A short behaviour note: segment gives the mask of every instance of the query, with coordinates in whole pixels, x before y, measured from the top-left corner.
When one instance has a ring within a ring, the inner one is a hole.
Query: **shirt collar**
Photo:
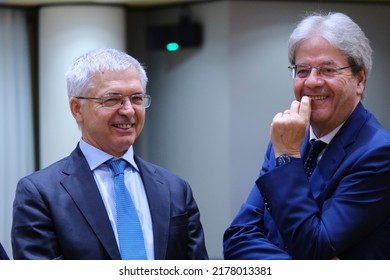
[[[310,140],[320,140],[326,143],[327,144],[329,144],[334,137],[340,129],[344,123],[341,124],[329,133],[320,138],[317,138],[313,131],[311,125],[310,128]]]
[[[89,144],[82,139],[81,139],[79,143],[80,148],[86,159],[91,170],[92,171],[94,170],[102,164],[112,159],[113,159],[117,158]],[[131,146],[127,151],[121,158],[127,161],[133,167],[139,172],[138,166],[136,164],[134,158],[134,153],[133,146]]]

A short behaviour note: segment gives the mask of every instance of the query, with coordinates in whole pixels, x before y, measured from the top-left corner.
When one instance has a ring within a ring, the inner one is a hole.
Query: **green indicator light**
[[[169,43],[166,46],[166,50],[172,52],[177,51],[179,49],[179,45],[177,43],[173,42]]]

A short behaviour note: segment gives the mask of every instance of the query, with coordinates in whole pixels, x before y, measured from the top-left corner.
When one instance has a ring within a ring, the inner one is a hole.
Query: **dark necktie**
[[[315,167],[317,163],[317,160],[318,156],[325,147],[326,143],[320,140],[312,140],[310,149],[305,161],[304,166],[305,171],[308,178],[310,178]]]
[[[126,188],[124,181],[124,171],[126,164],[125,160],[119,159],[118,160],[110,161],[109,164],[115,175],[114,180],[115,195],[116,199],[117,223],[117,231],[121,256],[123,260],[143,260],[147,259],[144,242],[143,234],[140,222],[134,205],[130,195]]]

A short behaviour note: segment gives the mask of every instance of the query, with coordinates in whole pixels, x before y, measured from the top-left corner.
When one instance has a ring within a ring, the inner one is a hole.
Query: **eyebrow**
[[[128,95],[117,92],[111,91],[113,92],[108,92],[102,95],[101,97],[108,96],[130,96],[142,94],[146,94],[146,93],[142,91],[131,93],[133,94]]]
[[[322,62],[319,66],[316,67],[327,66],[335,66],[339,65],[335,62],[336,61],[330,60]],[[304,63],[296,63],[296,65],[300,65],[311,66],[311,65]]]

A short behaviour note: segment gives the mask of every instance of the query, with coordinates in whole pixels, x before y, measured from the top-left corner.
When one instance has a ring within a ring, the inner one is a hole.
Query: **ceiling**
[[[111,4],[120,4],[127,5],[133,7],[152,7],[168,5],[198,3],[211,1],[209,0],[0,0],[0,5],[23,6],[37,6],[49,4],[80,4],[84,3]],[[390,0],[333,0],[332,2],[359,3],[379,3],[390,4]],[[301,1],[314,2],[321,2],[321,0],[303,0]],[[282,0],[273,0],[276,1],[284,1]],[[259,1],[266,1],[264,0],[256,0]]]
[[[198,2],[207,2],[207,0],[92,0],[88,1],[74,0],[0,0],[0,4],[6,5],[19,6],[36,6],[48,4],[66,4],[70,3],[75,4],[87,3],[108,4],[122,4],[130,6],[139,7],[147,7],[168,5],[177,4],[182,4]]]

